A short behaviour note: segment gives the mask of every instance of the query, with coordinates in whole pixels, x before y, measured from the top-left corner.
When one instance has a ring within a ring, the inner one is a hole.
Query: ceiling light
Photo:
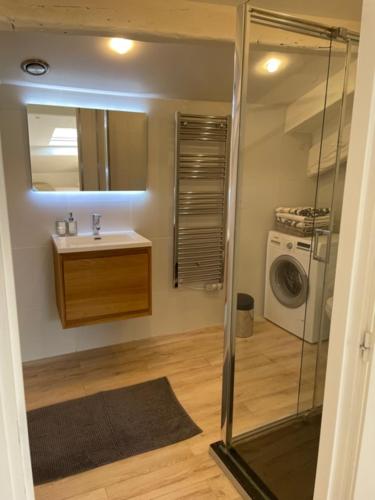
[[[135,43],[131,40],[122,38],[111,38],[109,44],[109,45],[111,49],[119,54],[124,54],[131,50],[134,44]]]
[[[33,76],[41,76],[45,74],[49,71],[49,64],[46,62],[42,60],[38,59],[28,59],[30,60],[26,60],[21,63],[21,69],[25,72]]]
[[[277,72],[281,65],[281,60],[276,58],[269,58],[265,63],[265,69],[270,73],[272,73]]]

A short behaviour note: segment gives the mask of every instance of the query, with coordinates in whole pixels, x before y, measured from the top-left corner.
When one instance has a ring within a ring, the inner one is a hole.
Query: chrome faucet
[[[93,214],[92,215],[92,226],[93,234],[94,236],[98,236],[100,232],[101,227],[100,225],[101,215],[96,213],[95,213]]]

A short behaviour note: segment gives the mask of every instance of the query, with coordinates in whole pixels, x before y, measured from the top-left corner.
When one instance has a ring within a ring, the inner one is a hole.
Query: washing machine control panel
[[[282,233],[274,231],[271,231],[269,237],[269,242],[271,246],[275,247],[279,247],[285,251],[289,252],[301,250],[307,251],[311,250],[311,237],[302,237],[292,236]]]
[[[303,250],[310,251],[311,247],[311,241],[306,242],[298,241],[297,244],[297,248],[301,250]]]

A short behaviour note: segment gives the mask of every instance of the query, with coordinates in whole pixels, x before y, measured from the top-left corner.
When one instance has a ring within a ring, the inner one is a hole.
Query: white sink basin
[[[80,234],[76,236],[67,236],[61,237],[56,235],[52,235],[53,241],[58,253],[64,253],[81,252],[101,250],[121,249],[141,247],[151,247],[152,245],[151,241],[143,237],[134,231],[124,231],[120,232],[103,232],[96,236],[89,234]]]

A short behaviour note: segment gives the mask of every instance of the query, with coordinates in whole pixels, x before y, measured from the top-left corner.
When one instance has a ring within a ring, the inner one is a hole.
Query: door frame
[[[359,347],[364,329],[373,326],[371,322],[375,312],[375,294],[370,284],[375,283],[375,268],[368,265],[374,262],[375,252],[369,227],[375,232],[375,140],[375,59],[372,54],[375,43],[375,3],[371,0],[364,0],[357,80],[357,96],[354,103],[353,119],[343,211],[332,320],[330,353],[328,357],[326,390],[315,496],[315,500],[359,498],[359,482],[370,463],[366,460],[368,428],[367,423],[374,420],[375,363],[361,361]],[[0,494],[9,500],[33,500],[34,496],[26,419],[17,312],[3,166],[0,156],[0,295],[5,299],[0,302],[1,347],[0,352]],[[362,411],[353,412],[351,408],[358,408]],[[349,489],[344,489],[344,484],[350,485]]]
[[[375,61],[373,57],[375,12],[375,4],[370,0],[364,0],[363,7],[355,94],[340,234],[330,338],[319,454],[316,481],[315,500],[333,499],[371,498],[375,496],[375,488],[365,496],[357,496],[358,479],[368,464],[359,460],[369,443],[361,435],[367,430],[362,424],[375,419],[375,409],[367,395],[375,392],[375,364],[372,359],[372,353],[362,358],[360,346],[366,331],[372,332],[374,328],[375,302],[375,192],[373,188],[375,180]]]
[[[0,488],[0,497],[12,500],[34,500],[34,494],[29,447],[23,379],[14,277],[6,193],[1,143],[0,137]]]

